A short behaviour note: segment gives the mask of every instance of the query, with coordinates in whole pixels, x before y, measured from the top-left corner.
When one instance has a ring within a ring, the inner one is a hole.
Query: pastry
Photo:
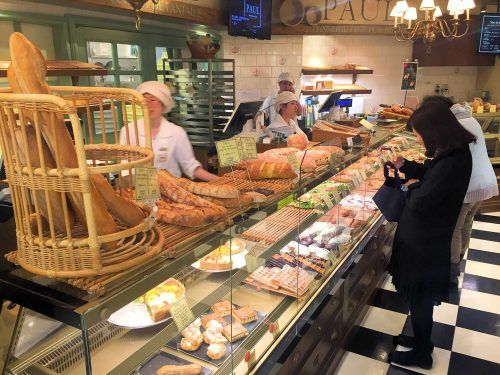
[[[193,333],[199,332],[201,333],[200,329],[201,325],[201,320],[202,319],[198,318],[196,320],[183,330],[181,331],[181,335],[184,337],[186,337]]]
[[[180,346],[183,350],[188,351],[196,351],[201,345],[203,341],[203,339],[200,341],[199,341],[195,339],[186,338],[182,338],[180,344]]]
[[[204,341],[206,344],[210,344],[216,342],[226,342],[227,340],[222,336],[223,326],[221,323],[215,320],[210,320],[207,324],[205,328],[206,328],[206,330],[203,334]]]
[[[207,350],[207,356],[213,360],[217,360],[223,358],[226,352],[226,345],[223,343],[212,343],[214,344],[210,344]]]
[[[238,254],[244,251],[246,247],[246,243],[243,240],[236,238],[229,240],[223,245],[226,247],[230,249],[232,255]]]
[[[245,337],[249,334],[247,329],[240,323],[238,322],[233,322],[233,323],[225,326],[223,330],[223,334],[226,338],[228,341],[233,342]]]
[[[198,364],[190,364],[188,365],[166,365],[161,367],[157,370],[156,375],[196,375],[201,374],[202,367]]]
[[[232,306],[230,302],[226,300],[225,300],[218,302],[211,307],[212,309],[215,313],[219,313],[221,317],[225,317],[226,316],[231,315]]]
[[[233,310],[232,314],[235,319],[241,324],[245,324],[249,323],[258,319],[257,313],[252,309],[248,306],[245,306],[238,309],[234,310]]]
[[[212,313],[201,317],[201,321],[202,325],[205,329],[207,328],[208,324],[211,320],[214,320],[223,325],[225,324],[224,320],[222,318],[219,313]]]
[[[174,279],[168,279],[168,280],[149,291],[144,294],[143,300],[153,321],[156,322],[166,319],[170,314],[170,305],[178,301],[185,294],[185,288],[181,283]]]
[[[218,271],[231,270],[231,258],[229,254],[229,249],[223,246],[221,246],[204,257],[200,259],[200,269],[205,270]]]

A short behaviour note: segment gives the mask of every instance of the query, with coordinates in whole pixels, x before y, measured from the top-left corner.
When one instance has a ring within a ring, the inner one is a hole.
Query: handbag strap
[[[384,164],[384,171],[383,171],[385,179],[393,178],[389,176],[388,166],[389,167],[391,167],[394,171],[394,179],[396,187],[401,187],[402,185],[400,177],[397,169],[393,163],[389,161]]]

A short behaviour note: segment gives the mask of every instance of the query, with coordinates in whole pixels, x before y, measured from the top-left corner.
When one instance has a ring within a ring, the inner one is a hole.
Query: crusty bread
[[[294,147],[284,147],[282,148],[276,148],[268,150],[262,153],[262,154],[266,159],[271,156],[282,155],[280,156],[285,156],[300,151],[298,148]]]
[[[156,373],[158,375],[196,375],[201,374],[201,366],[198,364],[189,364],[187,365],[166,365],[159,368]]]
[[[228,208],[236,208],[246,206],[255,203],[260,203],[265,202],[267,198],[262,194],[254,192],[245,192],[240,194],[239,198],[217,198],[205,196],[201,196],[205,199],[222,206]]]
[[[268,162],[258,160],[248,165],[248,171],[250,178],[254,180],[271,179],[291,179],[297,177],[295,172],[289,162]]]
[[[290,147],[294,147],[303,150],[307,147],[308,141],[307,137],[304,134],[301,133],[297,134],[293,134],[289,136],[287,140],[287,145]]]
[[[345,152],[341,147],[333,146],[316,146],[312,149],[317,150],[321,150],[326,151],[331,154],[335,154],[339,156],[343,156],[345,153]]]
[[[204,182],[194,182],[190,180],[183,178],[179,178],[178,181],[179,186],[190,192],[194,194],[205,196],[220,198],[237,198],[239,193],[237,188],[229,184],[219,185],[214,185]]]
[[[157,204],[159,208],[157,215],[158,220],[170,224],[189,227],[202,227],[210,224],[222,218],[227,214],[227,210],[223,207],[216,205],[213,207],[195,207],[190,205],[175,203],[165,203],[160,200]]]

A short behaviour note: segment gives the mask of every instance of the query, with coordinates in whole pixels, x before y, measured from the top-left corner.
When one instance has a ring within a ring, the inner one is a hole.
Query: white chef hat
[[[163,113],[167,113],[171,111],[175,107],[175,103],[171,96],[171,92],[168,86],[162,83],[155,81],[148,81],[141,84],[137,87],[137,91],[142,94],[148,93],[154,96],[159,99],[162,103],[164,107]]]
[[[279,73],[278,79],[278,83],[280,83],[282,81],[288,81],[292,83],[292,84],[296,84],[295,83],[292,76],[289,72],[284,72],[280,74]]]
[[[284,91],[277,95],[274,103],[274,107],[277,112],[279,112],[281,104],[285,104],[290,102],[293,101],[298,101],[298,99],[294,92]]]

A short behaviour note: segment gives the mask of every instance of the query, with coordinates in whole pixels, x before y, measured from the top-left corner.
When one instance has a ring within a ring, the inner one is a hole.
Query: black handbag
[[[401,189],[403,182],[396,168],[391,162],[384,163],[384,174],[386,181],[374,196],[373,200],[387,220],[393,222],[398,222],[405,207],[406,201],[406,192]],[[394,177],[390,177],[389,175],[388,166],[394,169]]]

